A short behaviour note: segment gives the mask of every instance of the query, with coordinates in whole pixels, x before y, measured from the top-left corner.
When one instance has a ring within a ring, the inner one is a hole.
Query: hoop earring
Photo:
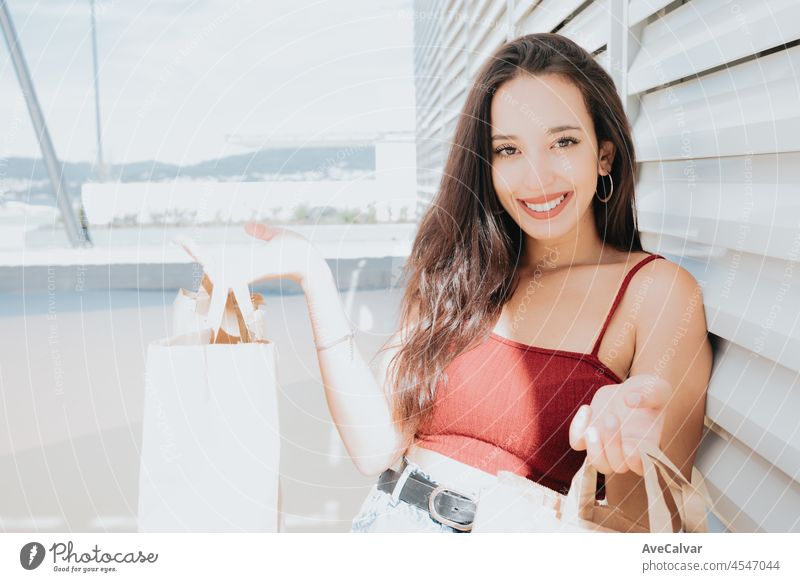
[[[613,179],[610,173],[609,172],[608,176],[611,183],[611,188],[609,193],[605,198],[601,198],[597,196],[598,200],[599,200],[604,203],[608,202],[611,198],[613,194],[614,185],[613,183]],[[604,190],[605,193],[605,186],[603,182]]]

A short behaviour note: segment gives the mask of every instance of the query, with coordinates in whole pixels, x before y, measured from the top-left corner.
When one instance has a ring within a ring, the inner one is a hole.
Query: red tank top
[[[492,334],[481,344],[459,355],[446,369],[447,381],[438,384],[431,414],[417,431],[416,444],[493,474],[501,470],[511,471],[562,493],[567,493],[573,477],[584,461],[587,452],[573,450],[569,444],[569,426],[580,405],[589,404],[599,387],[624,381],[598,359],[602,339],[633,275],[647,263],[663,256],[651,255],[635,265],[626,275],[590,354],[535,347]],[[597,497],[604,498],[604,477],[599,473]]]

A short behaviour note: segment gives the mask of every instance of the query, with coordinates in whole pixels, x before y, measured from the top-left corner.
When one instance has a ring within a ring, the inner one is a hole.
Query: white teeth
[[[538,212],[546,212],[553,209],[561,203],[565,198],[567,194],[560,196],[560,198],[549,203],[541,204],[531,204],[525,203],[526,206],[531,209]]]

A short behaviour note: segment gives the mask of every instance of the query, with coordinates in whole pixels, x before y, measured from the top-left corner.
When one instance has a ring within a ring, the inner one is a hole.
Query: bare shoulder
[[[687,333],[691,335],[702,336],[707,332],[703,302],[702,286],[687,269],[665,258],[659,258],[646,263],[632,277],[626,294],[627,308],[637,312],[636,337],[637,351],[643,349],[641,343],[654,334],[666,334]],[[629,264],[636,264],[648,256],[648,253],[641,253],[641,258],[632,255]]]
[[[665,259],[657,259],[651,261],[642,267],[637,275],[639,285],[648,284],[648,299],[645,303],[650,310],[667,311],[675,307],[702,304],[702,286],[689,271],[677,264]]]
[[[642,277],[638,285],[646,285],[647,289],[642,302],[635,331],[635,356],[630,375],[641,373],[654,373],[663,374],[677,386],[686,380],[685,375],[690,369],[699,376],[690,382],[699,389],[700,385],[707,385],[707,373],[711,365],[711,351],[705,314],[702,286],[689,271],[677,264],[667,260],[653,260],[640,269]],[[671,369],[664,369],[667,361]]]

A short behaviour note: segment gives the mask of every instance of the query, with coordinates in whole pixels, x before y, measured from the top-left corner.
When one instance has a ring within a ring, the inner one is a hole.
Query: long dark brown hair
[[[502,46],[478,72],[457,123],[454,138],[436,196],[422,218],[404,272],[406,283],[401,309],[402,345],[389,364],[388,380],[391,393],[393,419],[406,438],[411,440],[429,412],[438,382],[447,381],[445,370],[453,359],[489,331],[519,283],[518,269],[524,249],[524,233],[500,203],[493,185],[491,169],[490,103],[501,85],[523,74],[557,74],[573,82],[581,91],[594,124],[598,145],[607,139],[616,147],[611,173],[615,190],[607,204],[594,197],[593,210],[599,235],[605,243],[626,252],[642,250],[635,219],[634,192],[635,155],[628,122],[612,79],[590,54],[569,39],[553,33],[525,35]],[[606,198],[603,178],[598,176],[599,195]]]

